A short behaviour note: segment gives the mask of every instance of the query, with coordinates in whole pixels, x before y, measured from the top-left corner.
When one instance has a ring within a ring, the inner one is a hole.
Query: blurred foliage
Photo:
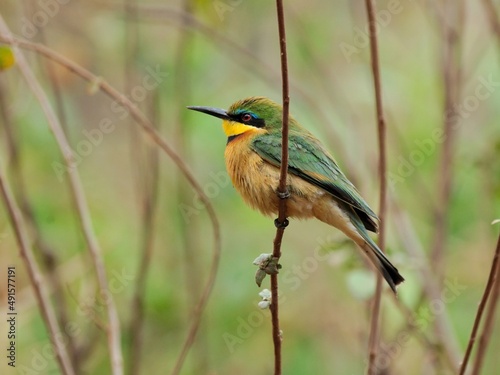
[[[15,61],[14,54],[11,48],[6,46],[0,46],[0,71],[3,70],[7,69],[15,64]]]
[[[255,286],[253,259],[261,253],[271,251],[275,228],[271,220],[245,206],[227,179],[223,157],[225,141],[217,120],[184,110],[187,105],[204,105],[225,108],[238,99],[259,94],[280,101],[281,93],[275,3],[267,1],[127,1],[140,10],[126,12],[125,3],[105,0],[36,2],[27,0],[3,2],[0,12],[15,34],[46,45],[107,80],[155,119],[161,134],[180,152],[215,206],[222,228],[223,252],[218,277],[201,329],[181,374],[267,374],[272,372],[272,343],[268,312],[257,309],[259,289]],[[345,172],[376,211],[378,194],[376,128],[365,10],[363,1],[286,1],[292,114],[326,143]],[[455,103],[460,118],[454,134],[453,187],[446,244],[444,278],[465,286],[445,308],[462,352],[466,347],[479,299],[485,285],[498,230],[489,224],[500,215],[500,84],[499,53],[480,2],[467,2],[463,29],[461,102]],[[432,247],[441,143],[432,140],[435,130],[443,126],[442,38],[438,2],[378,0],[380,18],[379,43],[388,138],[391,198],[410,219],[419,242],[427,252]],[[131,302],[141,254],[143,172],[153,168],[149,165],[138,166],[137,155],[151,148],[122,109],[70,72],[31,53],[25,53],[55,105],[56,99],[51,82],[56,82],[62,98],[65,129],[80,159],[78,166],[91,209],[93,223],[102,246],[109,278],[121,285],[114,294],[122,324],[125,365],[135,358],[130,349]],[[365,368],[373,274],[365,271],[362,259],[341,234],[321,223],[292,221],[284,236],[281,283],[284,374],[362,374]],[[62,160],[42,112],[17,69],[0,71],[0,90],[15,131],[21,173],[27,183],[26,192],[44,239],[54,247],[66,297],[68,320],[76,324],[75,342],[84,349],[81,373],[104,374],[110,372],[105,333],[95,325],[106,316],[97,310],[95,320],[82,313],[82,305],[101,307],[94,275],[66,183],[53,167]],[[171,160],[160,153],[153,256],[146,282],[144,326],[140,373],[169,373],[178,355],[190,321],[192,310],[206,279],[212,252],[212,233],[206,212]],[[49,342],[4,209],[0,211],[0,264],[14,264],[18,270],[18,363],[36,374],[58,374],[56,362],[46,348]],[[384,293],[382,309],[384,348],[400,345],[390,358],[391,373],[430,374],[435,354],[420,338],[434,339],[433,317],[421,331],[413,332],[389,293]],[[392,260],[407,280],[400,288],[399,299],[413,315],[430,302],[421,298],[423,281],[420,268],[429,264],[409,255],[396,222],[394,202],[388,216],[388,249]],[[483,374],[492,374],[500,367],[500,335],[493,334]],[[0,154],[2,163],[12,176],[12,159],[1,117]],[[90,135],[107,118],[114,128],[92,144]],[[398,345],[398,332],[411,332],[411,339]],[[436,373],[451,373],[442,366]]]

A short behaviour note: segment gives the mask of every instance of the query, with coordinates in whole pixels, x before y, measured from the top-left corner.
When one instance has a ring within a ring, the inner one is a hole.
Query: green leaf
[[[9,46],[0,46],[0,71],[5,70],[9,68],[15,64],[15,59],[14,54],[12,50]]]

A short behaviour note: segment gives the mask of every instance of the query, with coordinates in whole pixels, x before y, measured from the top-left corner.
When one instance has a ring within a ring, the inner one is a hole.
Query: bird
[[[289,153],[287,183],[289,194],[287,202],[287,217],[303,219],[315,218],[338,229],[355,242],[385,279],[392,290],[396,294],[396,286],[405,280],[369,235],[368,231],[378,233],[378,217],[361,196],[358,191],[341,170],[333,157],[316,137],[289,115],[289,130],[288,149]],[[281,105],[265,97],[255,96],[234,102],[227,110],[203,106],[190,106],[186,108],[222,119],[222,127],[227,139],[224,155],[227,171],[235,188],[247,204],[267,216],[278,214],[280,197],[278,193],[282,152],[282,123],[283,109]]]

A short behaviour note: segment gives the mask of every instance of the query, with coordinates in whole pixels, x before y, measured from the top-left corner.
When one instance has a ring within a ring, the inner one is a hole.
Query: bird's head
[[[251,97],[236,102],[230,106],[228,110],[209,107],[190,106],[189,109],[208,114],[222,119],[224,132],[229,137],[236,136],[251,131],[269,131],[275,129],[280,129],[282,125],[282,107],[271,100],[264,97]]]

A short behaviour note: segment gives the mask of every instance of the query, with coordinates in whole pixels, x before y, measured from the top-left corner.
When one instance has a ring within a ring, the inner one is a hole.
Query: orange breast
[[[255,133],[254,131],[248,131],[238,136],[226,145],[225,158],[227,170],[234,186],[243,198],[247,204],[255,208],[268,215],[276,211],[274,199],[277,180],[275,174],[268,169],[269,164],[263,161],[260,156],[250,149],[249,144]]]
[[[276,193],[279,182],[280,170],[262,159],[257,153],[250,149],[249,144],[256,132],[248,131],[237,137],[227,144],[225,152],[226,167],[234,186],[243,198],[247,204],[267,215],[278,214],[279,199]],[[288,174],[287,182],[291,195],[287,203],[287,212],[290,217],[306,218],[314,216],[314,209],[318,201],[325,195],[325,191],[307,182],[296,176]]]

